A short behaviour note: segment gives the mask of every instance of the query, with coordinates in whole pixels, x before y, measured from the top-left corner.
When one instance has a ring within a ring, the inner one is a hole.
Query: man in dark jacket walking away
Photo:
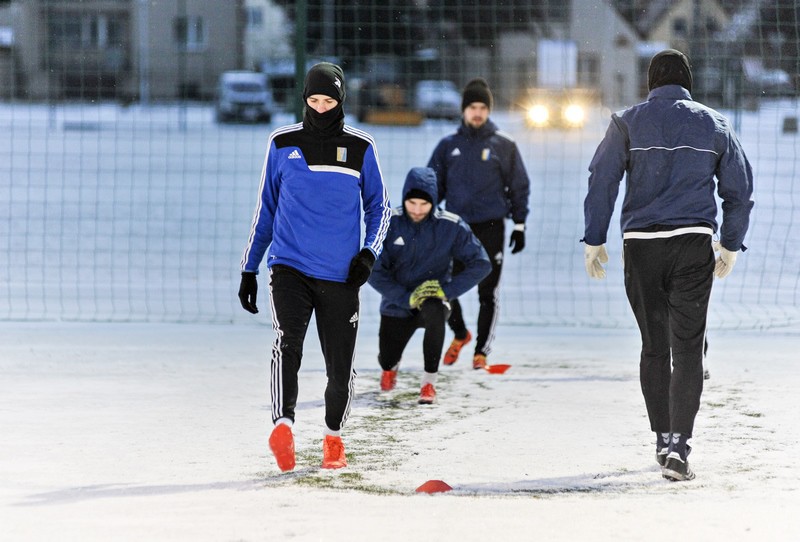
[[[473,287],[491,271],[491,265],[485,250],[466,224],[457,215],[437,209],[437,183],[434,171],[429,168],[412,168],[408,174],[403,189],[403,205],[394,209],[382,252],[368,281],[382,296],[379,338],[379,363],[382,368],[381,389],[388,392],[395,387],[400,360],[404,350],[417,328],[424,328],[423,351],[424,367],[419,404],[429,404],[435,401],[435,387],[439,364],[444,342],[445,324],[449,310],[449,300],[457,297]],[[458,275],[451,276],[452,263],[455,258],[462,263],[463,269]]]
[[[607,231],[622,177],[627,173],[626,188],[621,214],[626,292],[641,333],[640,380],[651,427],[656,434],[656,456],[664,477],[677,482],[695,478],[687,459],[703,386],[703,357],[708,305],[714,276],[721,279],[731,273],[748,228],[752,203],[753,179],[751,167],[726,117],[691,99],[692,75],[687,56],[670,48],[652,57],[648,72],[648,100],[612,116],[612,121],[591,162],[588,192],[585,202],[585,264],[588,275],[599,280],[605,277]],[[711,243],[717,232],[715,190],[723,202],[719,242]],[[721,253],[715,262],[714,252]]]
[[[513,255],[521,252],[525,246],[525,221],[528,213],[529,181],[523,162],[515,142],[489,119],[494,99],[485,80],[479,78],[469,82],[464,89],[462,100],[463,121],[456,133],[447,136],[440,141],[429,160],[428,166],[434,169],[437,175],[439,200],[444,200],[446,210],[455,213],[467,222],[486,250],[492,264],[492,271],[479,285],[478,292],[480,305],[473,362],[473,369],[482,369],[486,367],[494,338],[498,314],[499,283],[502,269],[505,241],[505,218],[511,218],[514,224],[509,243]],[[452,312],[448,323],[456,335],[444,358],[445,366],[456,362],[461,349],[473,338],[466,326],[458,299],[451,299]],[[454,273],[460,272],[460,264],[456,262]]]

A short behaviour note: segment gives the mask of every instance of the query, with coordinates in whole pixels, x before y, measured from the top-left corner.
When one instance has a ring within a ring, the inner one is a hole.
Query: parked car
[[[252,71],[228,71],[221,74],[218,85],[216,108],[216,118],[218,122],[224,122],[236,120],[254,122],[270,122],[274,105],[271,89],[269,88],[265,74]]]
[[[428,118],[435,118],[458,119],[462,115],[461,106],[461,94],[453,81],[443,80],[423,80],[416,83],[414,97],[415,108]]]

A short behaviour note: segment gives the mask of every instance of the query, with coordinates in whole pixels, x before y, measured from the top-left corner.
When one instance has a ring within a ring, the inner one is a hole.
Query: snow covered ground
[[[666,535],[684,540],[797,540],[800,535],[800,473],[797,466],[800,373],[797,369],[798,327],[766,331],[718,331],[711,334],[710,371],[697,424],[691,461],[698,478],[689,483],[671,483],[661,478],[638,384],[638,336],[634,330],[501,326],[494,360],[514,365],[504,376],[473,371],[464,360],[441,370],[437,405],[416,405],[422,366],[420,333],[409,344],[395,392],[378,392],[377,327],[368,323],[359,331],[357,396],[344,435],[350,466],[334,472],[321,471],[323,363],[313,328],[306,345],[296,426],[298,465],[294,474],[280,474],[266,445],[269,431],[267,356],[272,334],[264,316],[260,324],[229,325],[181,324],[3,323],[0,327],[0,527],[3,541],[195,540],[201,541],[614,540],[643,540]],[[446,481],[454,490],[432,495],[416,493],[415,488],[430,479]]]
[[[308,330],[296,427],[298,469],[281,475],[266,447],[270,429],[267,363],[272,334],[266,312],[252,318],[237,306],[238,262],[251,216],[268,127],[215,126],[207,109],[0,105],[0,169],[11,181],[0,185],[0,541],[190,540],[194,541],[621,540],[800,540],[800,470],[796,468],[800,327],[799,254],[793,249],[800,218],[795,181],[800,155],[796,135],[780,133],[781,119],[799,112],[796,102],[768,104],[734,119],[756,174],[756,204],[746,252],[730,277],[715,285],[710,312],[709,372],[690,459],[698,479],[677,485],[661,479],[638,382],[638,335],[624,296],[616,215],[609,238],[608,280],[589,282],[581,263],[582,204],[589,160],[606,127],[608,111],[581,132],[532,132],[510,111],[492,117],[516,138],[533,181],[527,250],[507,260],[501,291],[501,327],[491,362],[514,365],[504,376],[475,372],[462,361],[441,371],[438,405],[416,405],[422,366],[420,333],[408,348],[396,392],[378,393],[377,294],[365,287],[357,360],[357,397],[344,435],[350,466],[338,472],[321,472],[324,371],[314,329]],[[364,127],[376,137],[390,195],[396,198],[408,167],[425,164],[438,138],[453,129],[453,123],[429,122],[418,128]],[[454,488],[445,494],[421,495],[414,490],[427,480],[443,480]],[[475,322],[475,292],[462,300],[469,322]]]

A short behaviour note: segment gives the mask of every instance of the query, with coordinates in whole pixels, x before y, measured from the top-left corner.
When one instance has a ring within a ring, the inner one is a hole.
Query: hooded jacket
[[[429,168],[413,168],[408,174],[403,187],[403,201],[412,189],[420,190],[430,195],[433,206],[427,217],[416,224],[406,215],[404,205],[394,208],[382,252],[374,267],[368,283],[382,295],[380,310],[382,315],[397,317],[412,317],[409,299],[414,289],[425,281],[434,279],[439,281],[447,299],[457,298],[480,282],[491,271],[491,264],[486,252],[467,224],[455,214],[437,209],[437,183],[434,171]],[[465,265],[464,271],[452,277],[452,262],[455,258]]]
[[[657,226],[671,229],[705,223],[717,232],[715,188],[722,201],[722,224],[719,241],[727,250],[736,251],[740,249],[749,226],[749,217],[752,206],[753,180],[752,170],[738,139],[724,116],[712,109],[692,100],[689,91],[679,85],[671,84],[655,88],[649,93],[647,101],[613,115],[606,133],[591,162],[588,193],[584,203],[585,221],[585,243],[596,246],[604,244],[622,178],[627,172],[626,189],[621,214],[622,232],[645,231]]]
[[[457,214],[469,224],[473,224],[510,217],[516,224],[524,224],[528,213],[529,179],[516,144],[510,136],[500,131],[490,119],[482,127],[475,129],[462,123],[457,132],[442,139],[435,149],[427,165],[435,170],[438,181],[438,195],[440,200],[444,200],[446,210]]]

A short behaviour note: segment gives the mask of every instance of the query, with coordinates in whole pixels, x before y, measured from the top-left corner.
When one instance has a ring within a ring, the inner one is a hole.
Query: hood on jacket
[[[405,201],[410,191],[414,190],[418,190],[423,192],[430,196],[430,200],[435,210],[438,204],[438,190],[437,179],[434,169],[427,167],[414,167],[408,173],[404,184],[402,201]]]

